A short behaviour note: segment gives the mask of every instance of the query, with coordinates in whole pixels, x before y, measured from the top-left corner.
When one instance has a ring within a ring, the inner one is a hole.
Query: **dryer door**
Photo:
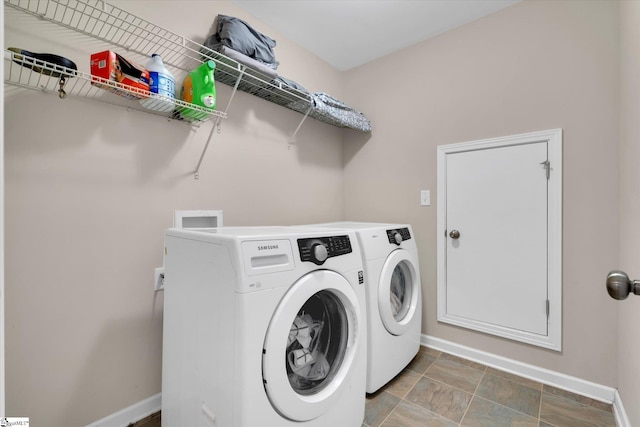
[[[385,262],[383,266],[378,284],[378,306],[381,319],[388,332],[394,335],[401,335],[409,329],[411,321],[419,312],[417,310],[420,299],[421,284],[417,266],[419,261],[408,251],[401,248],[392,252]]]
[[[362,312],[355,293],[350,284],[344,277],[335,272],[324,270],[318,270],[304,276],[291,287],[279,304],[271,320],[265,338],[262,362],[264,387],[272,406],[283,416],[294,421],[307,421],[324,414],[341,396],[345,388],[349,388],[355,354],[359,351],[356,338],[363,324]]]

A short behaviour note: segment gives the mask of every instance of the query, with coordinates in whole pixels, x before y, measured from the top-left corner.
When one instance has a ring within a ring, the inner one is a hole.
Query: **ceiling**
[[[296,0],[230,0],[235,4],[321,58],[341,72],[358,66],[507,7],[521,0]]]

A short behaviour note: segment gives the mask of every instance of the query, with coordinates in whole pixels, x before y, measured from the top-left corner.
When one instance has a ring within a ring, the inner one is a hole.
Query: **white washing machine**
[[[411,226],[407,224],[389,224],[354,222],[338,222],[334,223],[319,224],[308,227],[325,227],[329,229],[339,229],[352,230],[356,232],[362,253],[365,273],[367,296],[368,342],[367,373],[367,393],[373,393],[386,384],[406,367],[419,351],[420,346],[422,315],[421,284],[417,247]]]
[[[362,426],[364,415],[366,372],[366,302],[363,266],[357,237],[350,231],[310,230],[288,227],[267,227],[223,228],[201,230],[169,229],[166,234],[162,398],[162,425],[166,427],[277,427]]]

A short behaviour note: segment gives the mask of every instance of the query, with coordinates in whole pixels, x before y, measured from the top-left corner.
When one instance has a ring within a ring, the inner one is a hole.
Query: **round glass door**
[[[360,326],[364,321],[356,295],[349,282],[342,276],[332,271],[318,270],[303,276],[287,292],[280,302],[267,329],[262,356],[263,380],[266,393],[273,407],[283,416],[294,421],[307,421],[318,417],[330,409],[341,396],[343,389],[349,387],[355,353],[366,350],[358,348],[357,341]]]
[[[378,306],[381,319],[386,329],[394,335],[402,335],[409,327],[411,321],[415,315],[417,306],[420,296],[420,279],[416,270],[417,261],[411,253],[405,250],[396,250],[388,257],[383,266],[379,282],[378,295]]]
[[[290,384],[294,391],[302,395],[313,395],[322,390],[332,379],[342,364],[347,344],[348,332],[348,318],[343,304],[333,291],[323,290],[313,295],[306,301],[298,312],[290,328],[285,353],[287,374]]]
[[[390,283],[390,293],[389,302],[391,306],[391,313],[397,322],[401,322],[406,316],[409,311],[411,302],[413,283],[410,268],[406,260],[403,260],[395,266],[392,273]]]

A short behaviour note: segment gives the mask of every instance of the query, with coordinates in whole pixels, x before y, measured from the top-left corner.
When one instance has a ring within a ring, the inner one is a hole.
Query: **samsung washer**
[[[361,427],[364,416],[366,372],[366,301],[362,260],[356,234],[350,231],[306,230],[283,227],[223,228],[202,230],[167,230],[166,239],[162,400],[162,422],[164,427],[207,426],[238,427],[280,426],[313,427]]]
[[[368,328],[367,353],[367,393],[373,393],[390,381],[406,367],[419,351],[420,345],[422,316],[421,283],[416,242],[411,226],[407,224],[366,223],[362,222],[336,222],[309,226],[355,231],[360,244],[365,272]]]

